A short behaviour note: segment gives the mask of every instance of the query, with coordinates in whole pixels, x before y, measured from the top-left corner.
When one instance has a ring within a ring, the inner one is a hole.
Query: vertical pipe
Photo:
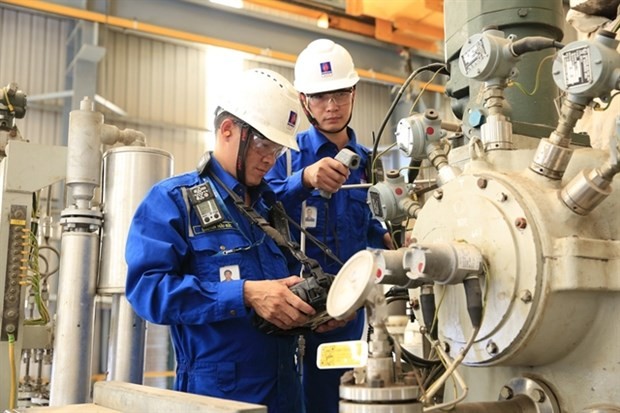
[[[96,232],[65,231],[62,236],[62,251],[60,265],[58,296],[58,308],[63,311],[57,311],[51,386],[50,406],[60,406],[86,402],[90,396],[91,356],[93,341],[94,301],[99,251],[99,238]]]
[[[66,172],[66,183],[72,197],[67,206],[61,213],[62,234],[57,308],[50,396],[50,405],[57,406],[86,402],[90,397],[90,392],[94,322],[95,292],[99,260],[100,244],[101,213],[98,208],[91,206],[95,190],[100,184],[101,159],[100,146],[100,138],[104,115],[94,111],[94,102],[87,97],[80,102],[80,109],[72,111],[70,115]]]

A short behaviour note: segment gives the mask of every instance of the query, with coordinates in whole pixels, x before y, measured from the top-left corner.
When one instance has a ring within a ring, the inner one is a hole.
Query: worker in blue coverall
[[[381,223],[373,218],[367,203],[367,188],[339,190],[343,184],[361,184],[370,182],[367,170],[369,159],[369,151],[358,143],[355,133],[348,125],[351,120],[355,95],[355,87],[359,79],[351,56],[344,47],[327,39],[319,39],[312,42],[301,52],[296,61],[294,85],[298,92],[302,107],[311,124],[309,129],[298,134],[297,143],[301,151],[280,158],[266,177],[288,214],[328,247],[344,262],[357,252],[368,247],[389,249],[392,245],[391,237]],[[316,353],[318,345],[327,342],[362,339],[365,321],[363,311],[359,311],[356,318],[340,328],[324,333],[317,332],[306,334],[306,350],[303,360],[303,388],[307,413],[338,413],[340,376],[346,371],[342,369],[319,370],[316,365]],[[331,259],[316,245],[306,240],[305,251],[308,256],[317,259],[325,272],[336,275],[342,265]],[[333,158],[345,147],[360,156],[360,165],[358,169],[352,170]],[[292,234],[300,242],[300,231],[292,228]],[[331,193],[331,198],[322,197],[319,190]]]
[[[262,68],[245,72],[219,103],[215,121],[216,141],[214,150],[199,169],[161,181],[152,188],[137,209],[129,231],[126,248],[127,273],[126,296],[138,315],[153,323],[169,325],[177,361],[175,390],[265,405],[270,413],[296,413],[302,411],[301,386],[295,363],[296,337],[292,335],[267,335],[253,324],[255,314],[284,330],[303,326],[315,313],[313,308],[288,289],[303,279],[290,274],[285,256],[273,240],[240,211],[226,187],[238,195],[237,200],[264,216],[275,198],[263,178],[286,148],[298,149],[295,138],[300,108],[297,94],[290,82],[277,73]],[[343,324],[325,324],[319,328],[326,330]]]

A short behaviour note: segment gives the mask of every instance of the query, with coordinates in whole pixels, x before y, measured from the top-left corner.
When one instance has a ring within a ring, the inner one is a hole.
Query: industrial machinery
[[[620,225],[617,210],[620,200],[618,189],[620,118],[616,112],[616,135],[605,150],[589,148],[573,129],[588,107],[611,101],[620,85],[620,61],[616,32],[602,30],[590,39],[561,44],[562,1],[558,0],[445,0],[447,90],[461,123],[457,128],[447,128],[438,109],[430,108],[400,120],[395,139],[402,154],[433,168],[434,188],[421,188],[394,169],[369,189],[368,202],[376,218],[411,230],[411,239],[395,250],[361,251],[344,264],[327,297],[327,312],[336,319],[346,319],[361,306],[366,306],[370,331],[363,363],[351,363],[352,370],[342,378],[340,411],[344,413],[494,412],[507,413],[620,413],[620,329],[616,321],[620,308]],[[0,345],[0,354],[9,354],[9,369],[0,368],[0,409],[18,407],[17,395],[57,406],[88,402],[90,393],[95,298],[105,295],[112,304],[107,379],[138,383],[143,369],[144,324],[132,311],[124,296],[124,239],[133,210],[151,184],[172,174],[172,157],[166,152],[147,147],[142,133],[106,125],[88,97],[71,114],[67,147],[31,144],[22,140],[14,122],[26,114],[26,95],[12,83],[0,92],[0,135],[2,146],[0,165],[0,252]],[[40,190],[64,179],[67,202],[60,216],[62,235],[56,239],[51,233],[50,217],[40,205]],[[408,325],[393,320],[389,305],[396,300],[408,301]],[[514,88],[518,78],[540,86],[530,97]],[[59,280],[57,309],[51,312],[48,282]],[[114,381],[94,391],[103,391],[120,392]],[[416,342],[412,345],[405,331],[413,324]],[[50,382],[41,372],[52,365]],[[553,57],[552,68],[544,64]]]
[[[574,127],[588,106],[596,106],[595,99],[609,102],[620,87],[620,56],[615,32],[601,30],[590,39],[561,44],[554,38],[523,34],[518,38],[510,33],[512,26],[507,20],[505,32],[495,27],[486,27],[464,39],[455,62],[446,55],[455,77],[452,91],[471,81],[469,101],[457,95],[463,117],[464,145],[456,146],[454,136],[441,128],[441,117],[433,108],[401,120],[395,134],[401,153],[427,162],[435,171],[436,188],[424,199],[416,196],[416,183],[407,183],[397,170],[388,172],[385,180],[370,188],[368,202],[375,216],[386,221],[413,221],[410,244],[393,251],[380,250],[359,252],[344,265],[327,297],[328,314],[342,320],[362,305],[368,309],[370,329],[367,363],[341,380],[341,412],[422,412],[448,410],[453,412],[596,413],[620,411],[620,330],[614,317],[620,310],[620,224],[616,210],[620,202],[619,183],[614,177],[619,171],[620,114],[615,113],[616,133],[606,150],[575,146]],[[515,104],[505,92],[520,72],[517,67],[522,56],[552,52],[555,61],[545,76],[561,91],[559,117],[553,116],[547,136],[538,140],[544,127],[527,125],[527,112],[555,110],[554,106],[539,108],[533,98],[527,109]],[[416,332],[425,338],[422,352],[415,355],[390,327],[384,285],[407,291],[410,309],[422,327]],[[521,2],[514,7],[515,16],[525,17],[538,6]],[[505,3],[496,2],[498,16],[512,8]],[[457,2],[446,2],[446,14],[451,7],[466,14]]]
[[[20,394],[21,406],[50,404],[57,406],[88,402],[91,396],[91,360],[94,341],[94,316],[97,297],[107,295],[112,304],[109,352],[109,379],[141,384],[144,367],[145,324],[132,311],[124,296],[124,241],[133,212],[148,189],[156,182],[172,174],[172,157],[168,152],[145,146],[145,136],[140,132],[104,124],[102,114],[94,110],[94,102],[86,96],[78,109],[70,113],[68,146],[37,145],[20,140],[14,120],[25,116],[27,96],[12,83],[2,90],[0,102],[0,128],[8,133],[4,158],[0,162],[0,206],[2,212],[0,226],[0,249],[8,252],[0,255],[0,290],[3,294],[1,302],[0,353],[9,355],[8,368],[0,369],[0,408],[15,408]],[[59,244],[52,233],[49,208],[50,196],[47,191],[48,209],[40,204],[40,190],[63,180],[68,191],[66,207],[59,218],[62,231]],[[58,277],[58,294],[55,311],[50,310],[50,280]],[[110,148],[103,154],[100,147]],[[101,197],[96,191],[102,186]]]

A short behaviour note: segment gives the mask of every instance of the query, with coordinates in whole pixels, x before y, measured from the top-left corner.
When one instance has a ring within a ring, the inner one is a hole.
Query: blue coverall
[[[357,252],[368,247],[377,248],[385,248],[383,237],[387,230],[372,215],[367,203],[367,189],[342,189],[332,195],[330,200],[321,197],[318,190],[304,187],[302,179],[304,168],[324,157],[335,157],[338,152],[337,146],[326,138],[319,130],[313,127],[298,134],[297,139],[300,151],[290,153],[292,175],[287,175],[287,156],[281,156],[265,178],[274,190],[286,211],[296,222],[300,222],[302,211],[302,202],[306,200],[306,207],[314,207],[317,211],[315,227],[307,230],[326,245],[344,262]],[[303,379],[304,395],[307,413],[338,413],[338,408],[340,378],[346,369],[320,370],[316,367],[316,353],[318,345],[325,342],[356,340],[362,338],[364,323],[364,313],[360,309],[355,320],[343,327],[326,333],[306,333],[306,350],[303,361]],[[369,161],[369,152],[357,142],[355,134],[351,128],[347,128],[349,143],[345,146],[360,156],[360,167],[352,171],[344,185],[368,183],[367,168]],[[310,257],[317,259],[325,272],[336,275],[342,266],[331,259],[314,244],[306,239],[306,254]],[[299,242],[301,232],[295,228],[291,228],[292,236]]]
[[[229,195],[213,180],[191,172],[164,180],[154,186],[137,209],[129,231],[126,248],[127,273],[126,296],[138,315],[153,323],[169,325],[177,359],[175,390],[234,400],[267,405],[270,413],[293,413],[302,411],[301,387],[295,364],[296,339],[292,336],[265,335],[252,324],[252,311],[244,305],[243,285],[246,280],[265,280],[289,277],[286,259],[274,241],[238,211]],[[188,204],[187,189],[205,181],[209,181],[217,194],[217,201],[226,219],[221,223],[203,230],[194,209]],[[207,165],[228,188],[232,188],[243,199],[247,189],[223,169],[214,158]],[[265,199],[276,197],[264,182],[260,187],[250,189],[253,208],[264,216],[267,209]],[[220,282],[220,269],[226,266],[238,266],[240,279]]]

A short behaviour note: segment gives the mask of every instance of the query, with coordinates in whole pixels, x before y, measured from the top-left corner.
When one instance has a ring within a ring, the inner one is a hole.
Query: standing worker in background
[[[175,390],[234,400],[267,405],[270,413],[298,413],[302,411],[301,386],[295,366],[296,338],[291,335],[266,335],[253,325],[253,312],[282,329],[290,329],[304,325],[316,311],[288,289],[303,279],[290,275],[285,256],[273,240],[241,210],[249,209],[264,217],[275,198],[263,178],[286,148],[298,149],[295,139],[300,108],[296,91],[287,80],[277,73],[262,68],[246,71],[236,85],[226,90],[226,98],[220,101],[215,120],[216,141],[214,152],[205,156],[198,170],[164,180],[153,187],[136,211],[128,236],[126,254],[128,269],[126,295],[137,314],[153,323],[170,325],[177,362]]]
[[[280,158],[266,177],[288,214],[328,247],[343,263],[358,251],[368,248],[390,248],[392,244],[389,234],[377,220],[373,219],[367,203],[367,188],[339,190],[343,184],[363,184],[371,181],[368,175],[369,151],[358,143],[354,131],[348,125],[352,116],[356,85],[359,80],[352,58],[346,49],[328,39],[319,39],[310,43],[299,55],[295,65],[295,77],[294,84],[304,111],[311,124],[310,128],[296,136],[300,151]],[[365,321],[363,311],[359,311],[356,318],[343,327],[324,333],[313,332],[306,334],[306,350],[303,360],[303,385],[307,413],[338,413],[340,379],[345,369],[319,370],[316,366],[316,350],[320,343],[348,340],[359,340],[362,336]],[[315,244],[307,242],[305,248],[308,256],[319,261],[324,271],[331,274],[337,274],[342,264],[332,260]],[[361,157],[359,168],[352,170],[334,158],[345,147]],[[292,234],[299,241],[301,232],[293,229]],[[331,194],[329,198],[322,196],[321,192]]]

